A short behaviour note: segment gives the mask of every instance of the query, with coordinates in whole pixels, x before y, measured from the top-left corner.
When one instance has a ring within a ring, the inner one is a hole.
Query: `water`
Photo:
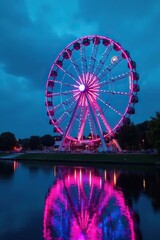
[[[93,168],[81,166],[56,166],[52,164],[26,163],[19,164],[18,162],[0,161],[0,240],[75,240],[97,240],[106,239],[112,240],[129,239],[160,240],[160,168],[154,167],[112,166],[105,166]]]

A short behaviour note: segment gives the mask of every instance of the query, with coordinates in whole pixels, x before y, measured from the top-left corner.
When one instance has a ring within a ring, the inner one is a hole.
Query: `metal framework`
[[[60,133],[63,137],[60,145],[59,150],[65,150],[66,142],[74,143],[76,142],[90,145],[91,144],[102,144],[103,151],[107,151],[108,147],[107,142],[110,141],[117,151],[122,151],[116,139],[116,135],[122,125],[130,123],[130,115],[135,113],[134,105],[138,102],[137,92],[140,90],[138,83],[139,75],[136,71],[136,63],[132,60],[128,51],[123,49],[119,43],[107,37],[96,35],[90,35],[75,40],[62,50],[54,62],[50,70],[46,86],[46,101],[47,113],[50,119],[50,124],[54,125],[54,132]]]

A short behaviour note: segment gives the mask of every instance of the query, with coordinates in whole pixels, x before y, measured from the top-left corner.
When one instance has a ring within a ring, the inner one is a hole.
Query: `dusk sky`
[[[94,34],[107,36],[121,43],[122,47],[130,52],[132,57],[137,64],[137,71],[140,75],[139,83],[141,90],[139,94],[139,102],[136,106],[136,114],[130,119],[136,124],[148,120],[151,116],[155,116],[155,112],[160,110],[160,9],[160,0],[116,0],[112,1],[102,0],[35,0],[0,0],[0,133],[7,131],[13,132],[17,138],[23,138],[35,135],[41,136],[53,133],[53,128],[48,124],[49,120],[46,114],[45,101],[45,89],[47,77],[51,66],[60,51],[71,42],[82,36]]]

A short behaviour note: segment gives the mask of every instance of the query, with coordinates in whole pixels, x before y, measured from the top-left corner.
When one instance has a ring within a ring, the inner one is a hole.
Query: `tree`
[[[148,129],[148,121],[145,121],[139,124],[137,124],[138,133],[139,139],[139,145],[140,149],[147,149],[151,148],[151,146],[148,141],[146,134],[146,133]]]
[[[41,137],[41,142],[43,146],[47,146],[48,147],[53,146],[55,141],[53,137],[51,135],[47,134]]]
[[[160,140],[157,140],[155,144],[155,148],[156,148],[158,154],[160,155]]]
[[[17,141],[14,134],[10,132],[5,132],[1,134],[0,137],[0,150],[5,151],[13,150],[14,146],[16,145]]]
[[[24,150],[28,150],[30,147],[30,139],[28,138],[24,138],[26,139],[19,139],[19,143],[22,147]]]
[[[138,147],[138,133],[137,126],[132,123],[133,124],[128,125],[124,125],[121,129],[121,131],[118,135],[118,142],[119,142],[121,147],[123,148],[121,149],[134,150],[138,149],[139,145]]]
[[[147,138],[149,142],[152,146],[158,150],[159,149],[160,133],[160,112],[157,112],[156,115],[156,117],[151,117],[151,119],[148,123],[148,125]]]
[[[33,150],[38,150],[39,149],[41,144],[41,140],[39,136],[31,136],[30,139],[29,146],[30,144],[30,149]]]

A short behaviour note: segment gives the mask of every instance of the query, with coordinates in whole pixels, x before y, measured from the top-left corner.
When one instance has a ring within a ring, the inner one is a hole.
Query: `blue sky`
[[[156,111],[160,111],[160,44],[160,29],[159,25],[160,21],[160,1],[156,0],[137,0],[133,1],[127,0],[116,0],[112,1],[102,0],[53,0],[0,0],[0,103],[0,133],[7,131],[13,132],[17,138],[24,138],[33,135],[39,135],[52,134],[52,128],[48,123],[45,106],[45,86],[49,70],[53,62],[61,50],[72,41],[85,35],[95,34],[107,36],[121,43],[122,46],[130,52],[132,57],[137,62],[137,70],[140,75],[140,84],[141,90],[139,94],[139,103],[136,107],[136,114],[132,117],[133,123],[139,123],[149,119],[151,115],[154,116]]]

